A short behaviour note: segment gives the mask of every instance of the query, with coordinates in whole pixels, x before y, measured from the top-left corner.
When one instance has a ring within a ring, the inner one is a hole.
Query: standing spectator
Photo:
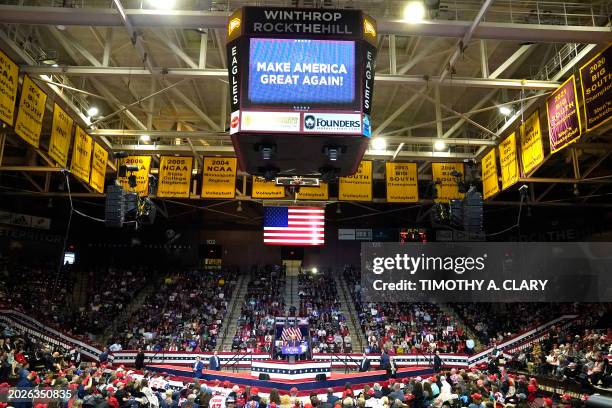
[[[145,354],[144,353],[142,349],[143,348],[138,348],[138,350],[137,354],[135,358],[135,368],[138,370],[142,370],[144,367]]]
[[[218,352],[216,350],[213,355],[213,356],[210,357],[209,362],[209,370],[220,371],[221,369],[221,365],[220,360],[218,356]]]

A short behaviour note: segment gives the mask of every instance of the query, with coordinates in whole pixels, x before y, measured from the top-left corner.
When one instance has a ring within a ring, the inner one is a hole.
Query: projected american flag
[[[264,207],[264,243],[271,245],[324,245],[324,209],[317,207]]]

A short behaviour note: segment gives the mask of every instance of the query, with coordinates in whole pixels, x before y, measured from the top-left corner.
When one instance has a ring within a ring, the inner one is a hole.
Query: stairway
[[[299,313],[300,306],[299,289],[298,284],[299,286],[298,277],[296,276],[287,276],[286,279],[285,290],[285,294],[284,298],[286,303],[286,311],[288,312],[292,306],[295,307],[296,313]]]
[[[237,329],[239,317],[241,317],[242,307],[247,291],[250,278],[248,275],[240,275],[238,279],[234,293],[228,305],[228,311],[226,317],[223,319],[224,325],[222,333],[217,344],[217,351],[231,351],[232,341]]]
[[[353,353],[362,353],[367,343],[362,329],[358,321],[357,313],[354,307],[354,302],[351,296],[350,291],[345,282],[341,277],[335,277],[336,286],[338,290],[340,305],[340,310],[343,315],[347,317],[347,325],[352,341]]]
[[[104,332],[103,334],[96,336],[95,340],[101,344],[107,344],[108,341],[112,339],[113,335],[116,334],[118,329],[131,317],[134,312],[140,308],[148,296],[154,292],[161,282],[161,279],[155,279],[142,289],[138,293],[129,304],[126,305]]]
[[[457,326],[458,326],[463,330],[467,337],[473,339],[475,343],[474,350],[478,351],[484,348],[480,342],[478,337],[469,326],[465,324],[463,320],[451,306],[447,304],[440,303],[436,305],[442,312],[450,316]]]

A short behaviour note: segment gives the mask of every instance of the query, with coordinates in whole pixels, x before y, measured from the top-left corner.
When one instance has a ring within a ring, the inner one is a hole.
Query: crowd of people
[[[314,353],[348,353],[352,352],[352,340],[346,322],[347,316],[342,315],[338,291],[335,280],[330,270],[324,270],[315,272],[309,271],[304,271],[298,275],[298,293],[300,300],[299,316],[308,316],[310,335]]]
[[[360,278],[358,268],[346,266],[343,273],[352,296],[361,327],[365,333],[367,344],[367,352],[378,353],[384,349],[394,354],[406,354],[431,353],[437,350],[444,353],[471,353],[473,346],[459,324],[449,315],[443,312],[435,305],[430,303],[384,302],[364,302],[361,295]]]
[[[110,341],[124,349],[135,350],[139,348],[156,351],[162,350],[175,351],[209,351],[214,350],[227,313],[228,302],[234,291],[238,274],[235,269],[225,269],[221,270],[184,270],[167,275],[154,290],[120,327],[116,336]]]
[[[275,317],[285,315],[285,302],[284,298],[285,282],[285,269],[278,265],[267,265],[263,267],[253,266],[250,271],[249,280],[246,293],[241,308],[241,316],[237,323],[237,329],[232,341],[232,351],[256,351],[270,352],[273,346],[275,331]]]
[[[185,382],[176,380],[164,373],[148,372],[111,364],[82,361],[77,350],[51,346],[5,328],[12,333],[10,341],[0,344],[2,355],[9,349],[17,351],[19,357],[9,373],[5,368],[4,359],[1,359],[0,388],[7,388],[10,381],[21,387],[71,391],[43,404],[35,400],[3,403],[2,407],[27,408],[201,408],[358,408],[460,408],[551,408],[555,405],[562,408],[579,407],[583,402],[567,393],[554,397],[539,388],[537,379],[511,373],[502,366],[491,364],[485,369],[451,369],[427,377],[397,378],[354,386],[347,382],[342,389],[329,389],[325,392],[300,393],[295,386],[288,392],[272,389],[267,393],[260,392],[257,387],[233,385],[228,381],[200,379]],[[589,331],[579,342],[597,347],[610,346],[609,336]]]

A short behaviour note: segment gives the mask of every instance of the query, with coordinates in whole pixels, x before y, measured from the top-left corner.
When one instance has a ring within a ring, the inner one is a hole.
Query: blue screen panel
[[[284,104],[351,105],[355,100],[355,43],[350,41],[305,40],[289,39],[250,39],[250,46],[248,98],[251,104],[269,105]]]

